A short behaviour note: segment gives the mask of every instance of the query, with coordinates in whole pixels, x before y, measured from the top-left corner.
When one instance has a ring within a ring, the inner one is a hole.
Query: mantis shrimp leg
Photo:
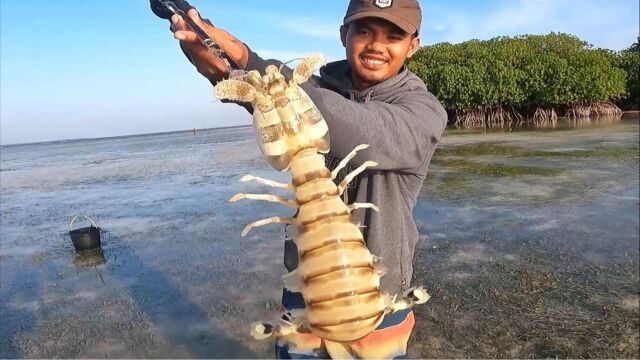
[[[332,180],[336,178],[338,173],[347,165],[349,161],[355,157],[359,151],[365,149],[369,147],[369,145],[365,144],[360,144],[353,149],[344,159],[342,159],[335,169],[331,172],[331,178]]]
[[[287,206],[294,208],[298,207],[295,201],[290,199],[279,196],[267,194],[252,194],[238,193],[228,200],[231,202],[235,202],[243,199],[260,200],[280,203]]]
[[[274,223],[279,223],[294,224],[296,220],[292,218],[280,217],[272,217],[253,222],[246,225],[242,231],[241,236],[246,236],[250,230],[254,228],[254,227],[258,227]]]
[[[360,166],[347,175],[345,176],[344,180],[338,185],[339,193],[341,195],[346,188],[349,183],[358,175],[364,171],[368,168],[377,166],[377,163],[373,161],[367,161]]]
[[[271,180],[251,175],[245,175],[239,180],[242,182],[254,181],[258,183],[273,187],[282,188],[289,190],[294,190],[292,185],[278,182]]]
[[[350,212],[357,209],[368,208],[370,208],[377,212],[379,212],[379,208],[375,205],[370,203],[354,203],[348,206]]]

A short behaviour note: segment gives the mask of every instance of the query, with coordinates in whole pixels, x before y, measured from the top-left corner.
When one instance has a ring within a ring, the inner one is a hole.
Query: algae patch
[[[542,238],[521,238],[513,244],[510,239],[486,237],[470,244],[463,241],[446,242],[443,246],[418,249],[414,271],[417,280],[429,284],[431,299],[428,307],[416,307],[413,312],[427,325],[417,328],[414,335],[417,343],[432,337],[450,346],[430,349],[431,357],[522,358],[637,358],[639,342],[638,331],[640,324],[638,308],[619,305],[630,298],[637,299],[638,261],[631,256],[625,261],[604,266],[586,261],[569,248],[551,248]],[[474,252],[481,248],[490,261],[472,263],[453,261],[458,252]],[[473,274],[467,279],[453,274]],[[511,260],[504,254],[514,254]]]
[[[531,158],[540,157],[544,158],[551,157],[577,157],[582,158],[593,157],[597,157],[613,159],[639,159],[640,149],[637,147],[598,147],[591,149],[561,151],[563,150],[546,150],[532,149],[520,146],[506,145],[503,143],[485,143],[487,142],[455,146],[442,146],[435,153],[434,158],[455,157],[460,157],[467,158],[477,156],[508,156],[522,158]]]
[[[500,177],[509,176],[534,175],[537,176],[551,176],[559,174],[563,170],[549,168],[525,166],[511,165],[496,163],[487,163],[471,161],[459,159],[450,159],[434,158],[431,163],[441,165],[445,170],[458,173],[462,176],[467,175],[479,175]]]

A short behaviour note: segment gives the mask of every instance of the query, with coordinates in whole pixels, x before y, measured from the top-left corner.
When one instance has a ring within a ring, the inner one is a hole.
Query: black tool
[[[232,59],[228,56],[216,41],[211,37],[187,15],[187,12],[194,7],[190,5],[187,1],[181,0],[173,0],[169,1],[165,0],[150,0],[150,5],[152,12],[161,18],[170,20],[174,14],[180,15],[191,29],[196,33],[201,42],[210,52],[224,63],[230,74],[235,72],[242,71],[241,67]],[[210,24],[212,23],[208,20],[203,20]]]
[[[170,20],[172,16],[176,13],[171,10],[165,5],[166,1],[158,0],[150,0],[150,6],[153,13],[157,16],[164,19]],[[186,14],[189,10],[193,8],[187,1],[181,0],[173,0],[171,2],[175,8],[180,10]]]

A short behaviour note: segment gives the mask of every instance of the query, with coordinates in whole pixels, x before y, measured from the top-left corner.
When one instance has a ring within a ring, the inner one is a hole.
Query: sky
[[[214,98],[211,84],[198,74],[180,51],[169,30],[169,22],[156,17],[149,9],[148,0],[0,0],[0,145],[84,138],[94,138],[251,124],[251,115],[234,104],[222,104]],[[420,0],[423,13],[421,44],[426,46],[440,42],[460,43],[467,40],[526,34],[547,34],[553,31],[573,34],[597,47],[619,50],[629,47],[638,37],[639,0]],[[344,59],[344,50],[340,44],[338,30],[348,4],[348,0],[190,0],[203,16],[243,41],[264,58],[274,58],[285,61],[321,51],[330,61]]]

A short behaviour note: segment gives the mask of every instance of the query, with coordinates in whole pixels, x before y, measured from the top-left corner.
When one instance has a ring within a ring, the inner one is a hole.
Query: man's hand
[[[180,45],[183,50],[191,59],[198,72],[210,80],[216,81],[220,81],[228,74],[228,70],[223,62],[207,50],[202,44],[195,33],[188,26],[181,16],[177,15],[173,15],[171,19],[172,24],[171,28],[174,33],[174,38],[180,40]],[[187,15],[197,24],[213,39],[220,44],[221,48],[226,52],[228,56],[244,69],[248,61],[248,49],[243,43],[227,32],[221,29],[216,28],[202,21],[198,13],[195,9],[190,9]]]

